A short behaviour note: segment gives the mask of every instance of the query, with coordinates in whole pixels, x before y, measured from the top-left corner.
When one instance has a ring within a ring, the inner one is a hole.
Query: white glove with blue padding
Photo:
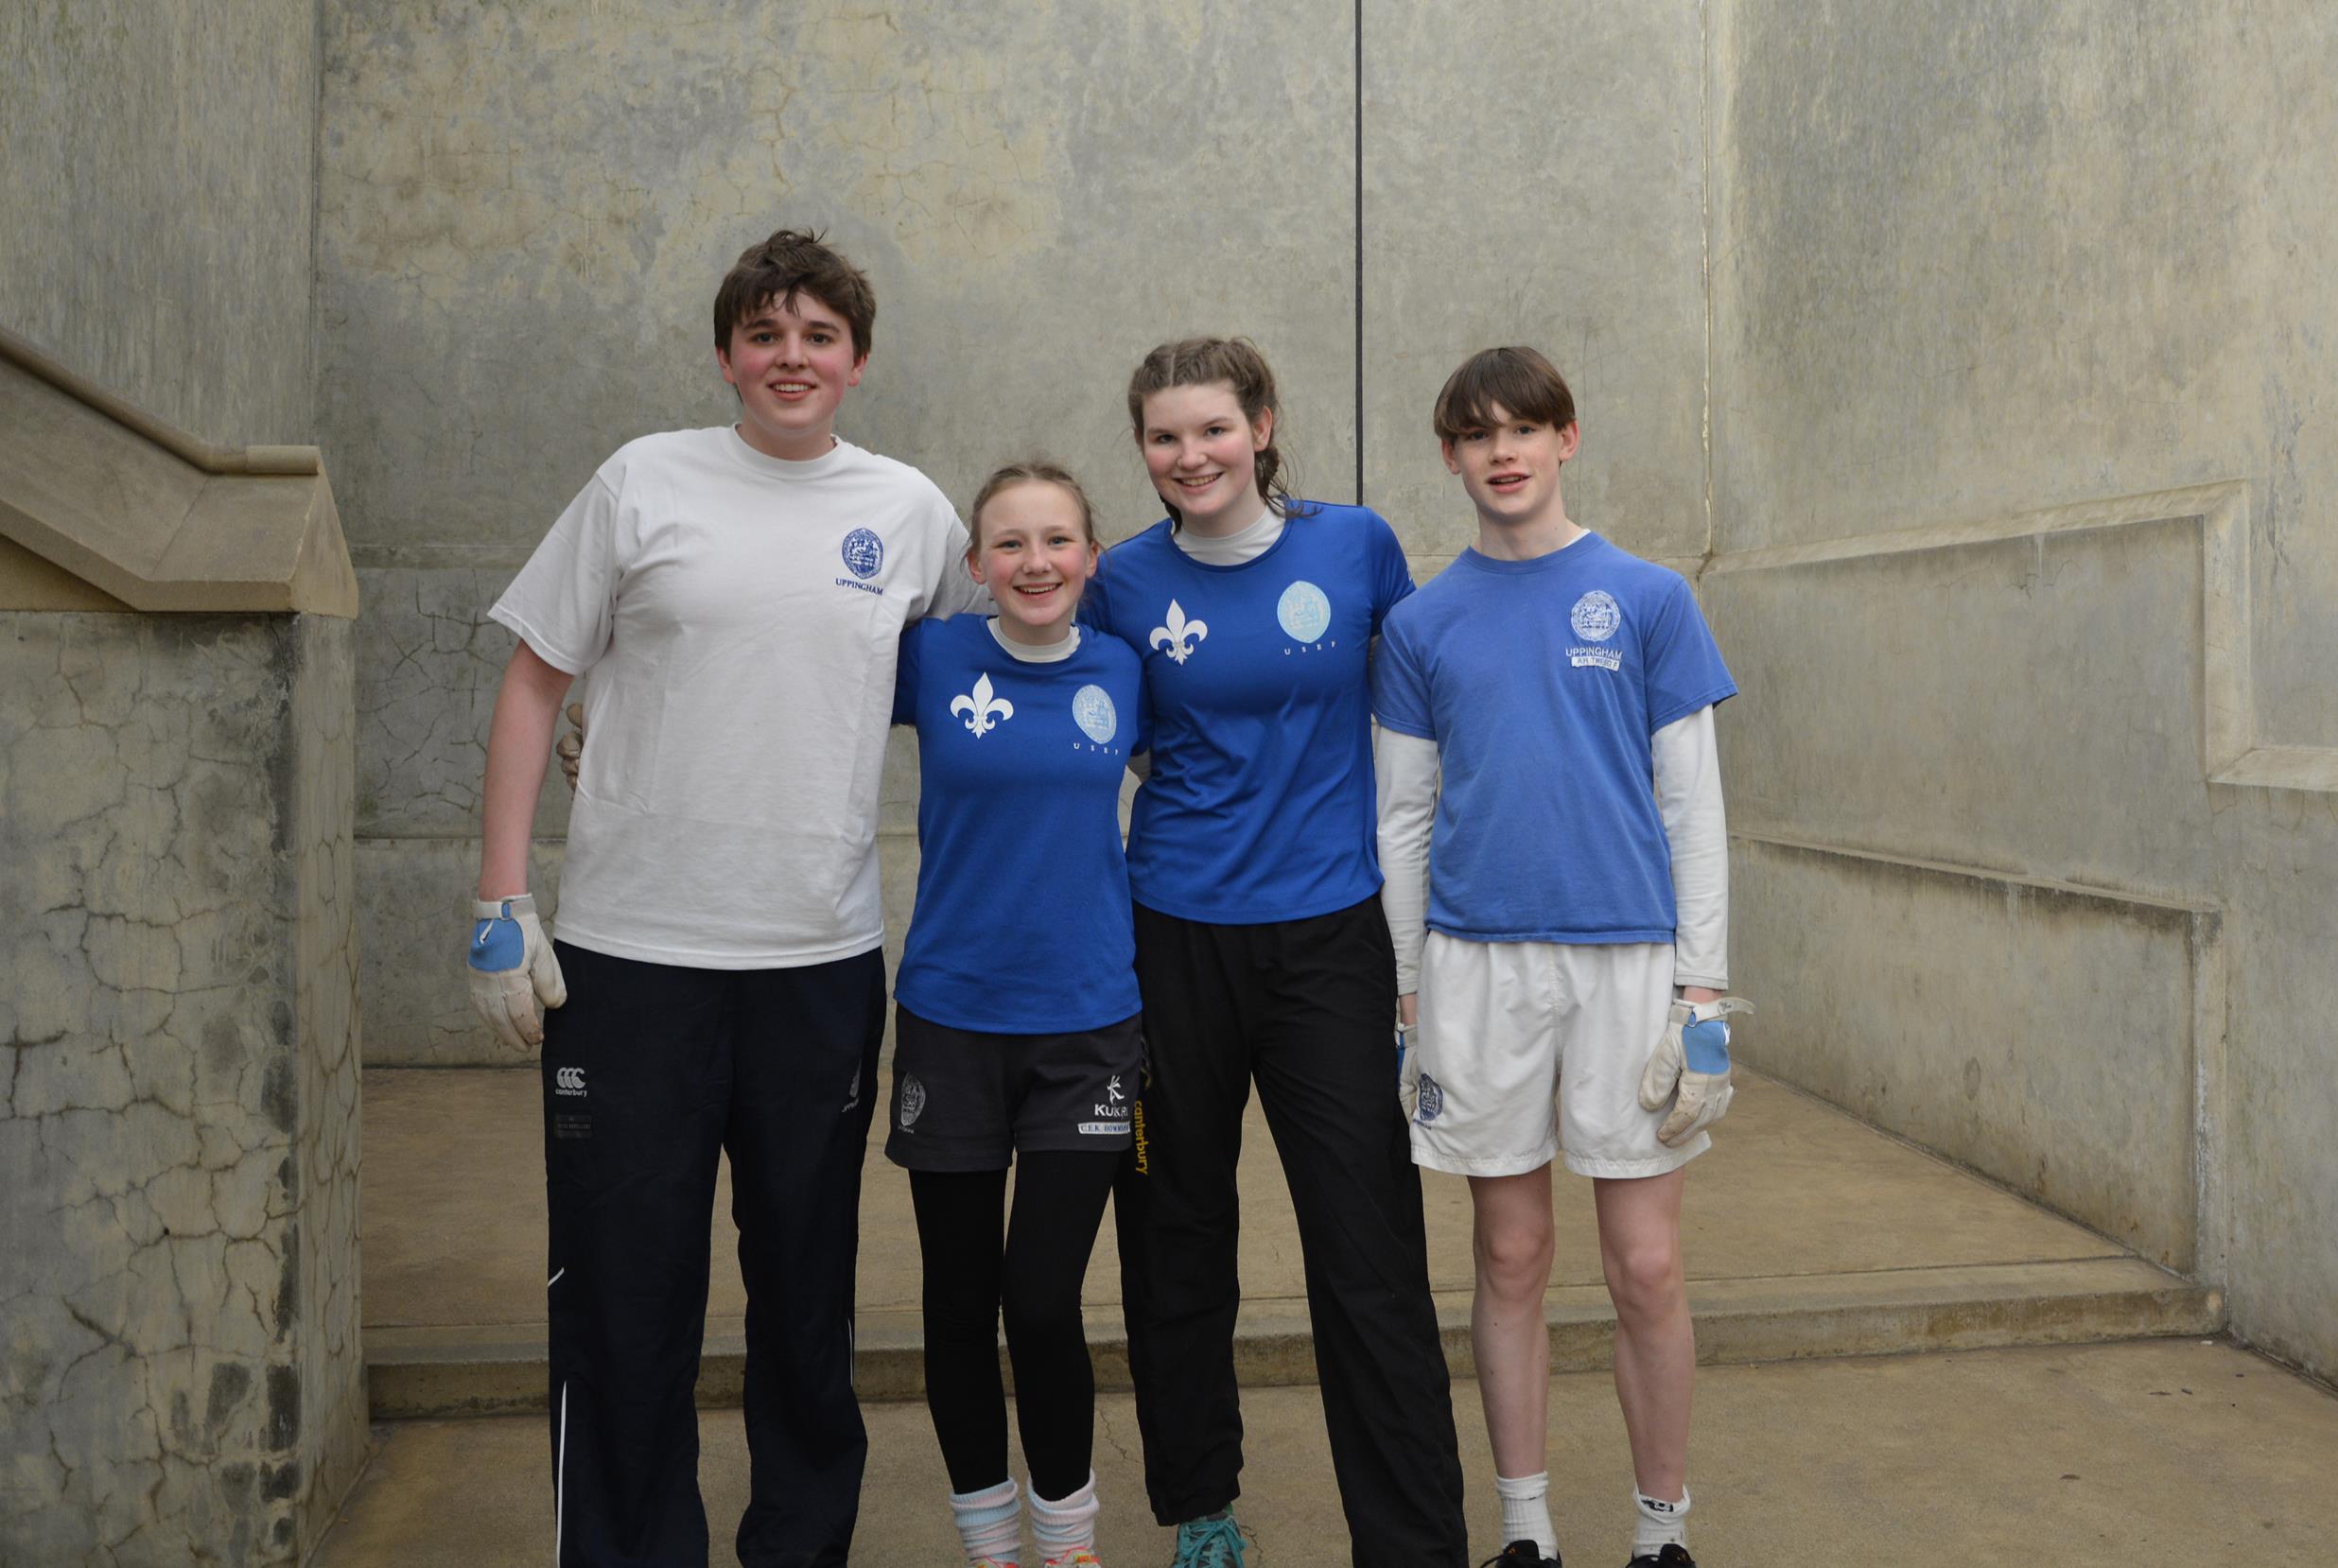
[[[1673,1106],[1658,1131],[1660,1143],[1677,1148],[1723,1116],[1731,1101],[1728,1014],[1754,1011],[1752,1004],[1740,998],[1725,997],[1714,1001],[1692,1003],[1679,999],[1672,1002],[1666,1027],[1641,1080],[1637,1098],[1643,1109],[1652,1112]]]
[[[474,1005],[502,1043],[517,1053],[541,1045],[544,1031],[537,1004],[555,1009],[567,1000],[565,981],[550,944],[539,922],[532,894],[496,900],[475,900],[475,924],[467,957]]]

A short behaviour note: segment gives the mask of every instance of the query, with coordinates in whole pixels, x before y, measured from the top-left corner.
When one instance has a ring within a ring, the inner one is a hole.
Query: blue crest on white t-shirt
[[[1300,579],[1290,584],[1282,594],[1277,606],[1278,621],[1284,631],[1297,641],[1309,644],[1321,638],[1331,623],[1331,606],[1325,592],[1313,584]]]
[[[841,553],[844,564],[858,579],[866,580],[874,576],[882,566],[885,547],[881,536],[868,529],[854,529],[842,542]]]
[[[1570,613],[1570,625],[1577,636],[1592,642],[1602,642],[1612,636],[1620,625],[1620,610],[1616,601],[1604,590],[1594,589],[1579,597]]]
[[[1099,744],[1108,742],[1117,732],[1117,712],[1109,696],[1101,687],[1091,684],[1079,688],[1073,698],[1073,712],[1076,724],[1093,741]]]

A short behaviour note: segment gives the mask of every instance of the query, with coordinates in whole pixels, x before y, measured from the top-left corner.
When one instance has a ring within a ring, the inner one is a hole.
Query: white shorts
[[[1425,942],[1408,1075],[1417,1072],[1417,1104],[1410,1128],[1413,1159],[1422,1166],[1465,1176],[1497,1176],[1533,1172],[1563,1151],[1567,1169],[1593,1177],[1647,1177],[1675,1170],[1711,1146],[1704,1132],[1678,1149],[1663,1146],[1656,1135],[1666,1112],[1641,1110],[1637,1097],[1641,1074],[1661,1038],[1674,995],[1672,944],[1578,945],[1474,942],[1431,932]]]

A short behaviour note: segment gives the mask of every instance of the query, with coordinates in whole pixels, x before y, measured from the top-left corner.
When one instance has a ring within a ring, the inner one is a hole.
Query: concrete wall
[[[359,656],[359,868],[372,1062],[493,1061],[496,1048],[468,1015],[455,938],[474,875],[484,734],[511,638],[482,613],[601,458],[640,431],[732,418],[706,324],[714,284],[738,251],[782,222],[821,226],[873,276],[880,303],[871,368],[839,421],[845,437],[919,464],[964,504],[989,465],[1035,444],[1056,451],[1087,479],[1110,538],[1160,515],[1126,430],[1125,376],[1153,342],[1197,332],[1248,332],[1270,356],[1288,405],[1282,433],[1303,492],[1350,500],[1356,481],[1355,8],[1347,0],[1278,8],[1053,6],[1035,15],[926,3],[874,15],[844,7],[565,3],[472,13],[415,0],[327,0],[321,174],[322,427],[368,604]],[[1365,8],[1367,497],[1388,512],[1427,570],[1465,540],[1467,509],[1424,431],[1429,397],[1461,355],[1523,328],[1559,344],[1597,343],[1587,393],[1608,400],[1585,490],[1639,547],[1692,555],[1702,547],[1698,352],[1701,332],[1695,7],[1613,18],[1601,7],[1509,8],[1508,22],[1547,40],[1507,66],[1517,87],[1561,88],[1571,107],[1552,135],[1626,156],[1553,179],[1541,139],[1504,147],[1501,166],[1456,180],[1436,120],[1482,62],[1469,39],[1386,5]],[[914,876],[915,744],[899,739],[886,779],[889,913],[898,942]],[[1621,237],[1591,257],[1537,264],[1531,286],[1493,285],[1537,246],[1543,202]],[[544,797],[539,877],[551,880],[567,807],[556,787]],[[1459,274],[1444,240],[1454,224],[1487,229]],[[1649,353],[1623,353],[1614,319],[1649,323]],[[1538,182],[1522,206],[1508,179],[1529,168]],[[1471,135],[1502,138],[1492,112]]]
[[[2338,618],[2338,536],[2315,521],[2338,491],[2338,429],[2322,412],[2338,366],[2338,297],[2313,280],[2338,232],[2327,148],[2338,131],[2338,14],[2308,0],[2239,8],[2136,8],[2111,3],[1724,0],[1712,37],[1713,560],[1705,598],[1746,695],[1723,712],[1738,875],[1735,971],[1764,1002],[1755,1059],[2179,1265],[2225,1281],[2237,1331],[2327,1375],[2338,1370],[2338,1110],[2325,1092],[2337,877]]]
[[[317,82],[316,0],[244,0],[235,5],[157,5],[132,0],[14,0],[0,9],[0,322],[80,373],[207,441],[240,443],[304,443],[312,437],[310,337]]]
[[[9,613],[0,616],[0,875],[26,914],[0,935],[0,1027],[11,1063],[0,1098],[0,1227],[9,1263],[0,1281],[0,1560],[48,1563],[297,1563],[316,1541],[358,1465],[365,1440],[364,1374],[358,1350],[358,1050],[349,825],[355,783],[351,622],[319,618]]]

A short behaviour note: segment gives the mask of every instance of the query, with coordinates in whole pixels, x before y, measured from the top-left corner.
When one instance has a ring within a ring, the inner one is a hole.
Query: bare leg
[[[1535,1476],[1545,1470],[1549,1345],[1544,1306],[1554,1250],[1551,1167],[1546,1164],[1534,1171],[1511,1176],[1470,1178],[1474,1208],[1474,1293],[1471,1326],[1477,1373],[1497,1476]]]
[[[1684,1493],[1695,1350],[1681,1244],[1680,1220],[1685,1168],[1660,1176],[1632,1179],[1594,1178],[1595,1196],[1604,1276],[1618,1318],[1614,1350],[1614,1380],[1630,1442],[1637,1485],[1642,1492],[1669,1502]]]

